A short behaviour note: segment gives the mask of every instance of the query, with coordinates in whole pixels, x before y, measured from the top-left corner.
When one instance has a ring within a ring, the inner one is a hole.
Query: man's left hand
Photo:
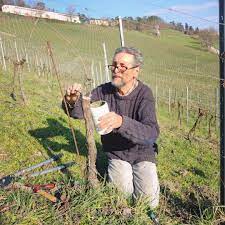
[[[99,118],[99,122],[98,127],[101,129],[105,129],[109,130],[113,129],[118,128],[122,125],[122,116],[119,115],[114,112],[110,112],[105,115]]]

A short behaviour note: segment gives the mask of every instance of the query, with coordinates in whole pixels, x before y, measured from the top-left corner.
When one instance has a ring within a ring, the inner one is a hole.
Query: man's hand
[[[119,115],[114,112],[110,112],[105,115],[99,118],[99,122],[98,126],[102,131],[102,129],[111,130],[115,128],[119,128],[122,124],[122,116]]]
[[[66,101],[70,104],[74,104],[78,99],[80,96],[82,89],[82,85],[77,83],[74,83],[73,85],[67,88],[65,97]]]

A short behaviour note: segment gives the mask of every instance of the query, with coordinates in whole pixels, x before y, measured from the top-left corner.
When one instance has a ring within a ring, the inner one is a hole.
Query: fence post
[[[16,58],[19,63],[19,58],[17,44],[16,39],[14,43],[16,52]]]
[[[25,46],[25,52],[27,65],[28,67],[28,71],[31,72],[30,67],[29,56],[28,58],[27,48]]]
[[[222,86],[220,82],[220,203],[221,205],[225,205],[225,139],[224,134],[225,136],[225,122],[224,118],[225,112],[225,91],[223,85]],[[224,37],[225,35],[225,29],[224,25],[225,21],[225,4],[224,0],[219,0],[219,36],[220,56],[224,55],[225,49]],[[225,64],[224,59],[223,57],[219,57],[220,67],[220,81],[223,81],[225,78]]]
[[[43,62],[41,56],[40,58],[40,65],[41,75],[44,77]]]
[[[35,53],[36,63],[36,68],[38,72],[38,76],[40,77],[41,76],[39,64],[37,53]]]
[[[2,57],[3,63],[3,68],[6,72],[6,65],[4,51],[3,46],[3,42],[1,36],[0,39],[0,44]]]
[[[169,87],[169,115],[171,112],[171,89]]]
[[[179,99],[178,101],[178,117],[179,127],[181,127],[181,116],[182,112],[181,111],[182,109],[181,108],[182,106]]]
[[[196,74],[198,70],[198,64],[197,66],[198,62],[197,56],[196,55],[195,66],[195,70]]]
[[[100,85],[99,84],[99,78],[98,69],[96,65],[95,68],[95,72],[96,82],[96,86]]]
[[[47,52],[47,57],[49,69],[49,73],[51,78],[53,77],[53,70],[51,62],[51,59],[48,53]]]
[[[217,87],[215,90],[215,127],[217,132],[217,129],[219,126],[218,111],[219,113],[218,107],[219,103],[218,105],[219,99],[219,90]]]
[[[176,87],[175,89],[174,96],[174,101],[173,99],[174,106],[176,104],[177,92]]]
[[[123,30],[122,19],[120,15],[119,18],[119,27],[120,33],[121,47],[124,47],[124,35]]]
[[[96,87],[95,75],[94,72],[94,62],[92,59],[91,68],[91,73],[92,79],[93,83],[92,81],[93,89]]]
[[[197,98],[198,96],[198,104],[200,108],[201,101],[199,93],[198,92]]]
[[[4,53],[5,53],[7,57],[6,62],[6,66],[7,64],[7,60],[9,65],[11,64],[10,53],[11,53],[10,48],[10,44],[8,39],[6,42],[5,40],[3,47]]]
[[[99,60],[99,72],[100,80],[100,84],[103,84],[103,76],[102,71],[101,62]]]
[[[187,85],[186,90],[186,121],[188,125],[189,122],[189,89]]]
[[[158,87],[156,84],[155,91],[155,106],[157,110],[158,108]]]
[[[106,82],[109,82],[110,80],[109,74],[108,65],[107,55],[105,41],[103,44],[104,57],[105,67],[105,78]]]

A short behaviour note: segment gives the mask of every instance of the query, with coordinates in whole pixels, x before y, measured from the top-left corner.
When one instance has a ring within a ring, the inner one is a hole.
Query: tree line
[[[217,31],[216,29],[212,27],[201,29],[200,29],[197,27],[195,28],[187,23],[183,24],[179,22],[180,23],[175,23],[173,20],[171,23],[170,21],[171,28],[184,33],[184,34],[193,36],[199,38],[199,39],[201,42],[202,46],[207,48],[211,47],[217,43],[218,41],[219,36]]]
[[[204,47],[210,47],[214,45],[218,40],[218,32],[213,28],[199,29],[199,27],[194,28],[193,26],[186,23],[184,25],[180,22],[171,21],[169,23],[163,20],[161,17],[152,15],[153,16],[146,16],[133,18],[132,16],[124,17],[123,20],[123,24],[124,28],[128,30],[145,31],[151,31],[155,29],[159,30],[164,29],[173,29],[182,32],[187,35],[195,36],[199,39]],[[27,7],[42,10],[52,11],[55,12],[55,9],[51,9],[46,7],[45,3],[43,1],[35,0],[26,1],[24,0],[0,0],[0,12],[3,5],[13,5],[23,7]],[[72,16],[76,14],[76,9],[75,5],[67,5],[66,11],[68,15]],[[77,15],[79,15],[81,22],[86,22],[90,19],[84,14],[80,14],[78,11]],[[118,16],[114,18],[104,18],[107,20],[118,20]]]
[[[201,29],[198,27],[194,27],[191,25],[187,23],[181,24],[183,23],[179,22],[172,21],[168,23],[161,18],[157,16],[145,16],[143,17],[135,17],[137,18],[129,17],[125,17],[123,18],[123,22],[124,28],[129,30],[144,31],[151,31],[157,29],[161,30],[164,29],[172,29],[181,32],[185,34],[199,39],[203,47],[208,48],[212,46],[217,45],[219,36],[218,37],[218,33],[216,29],[212,27]],[[118,19],[117,17],[114,19]]]

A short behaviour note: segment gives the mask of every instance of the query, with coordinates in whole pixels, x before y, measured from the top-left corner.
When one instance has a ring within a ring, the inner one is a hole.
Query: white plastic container
[[[99,118],[104,115],[108,113],[109,112],[109,108],[107,102],[105,101],[100,101],[102,100],[91,103],[91,109],[90,107],[92,115],[96,130],[100,135],[104,135],[109,133],[113,130],[110,130],[106,131],[106,129],[99,129],[98,125],[99,123]]]

